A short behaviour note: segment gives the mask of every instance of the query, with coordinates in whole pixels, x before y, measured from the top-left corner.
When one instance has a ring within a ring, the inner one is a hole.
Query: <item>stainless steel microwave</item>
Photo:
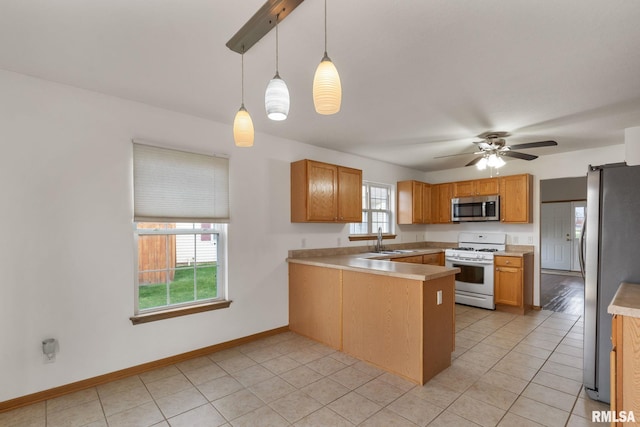
[[[489,196],[463,197],[451,199],[451,213],[453,222],[488,221],[500,221],[500,199],[498,195],[491,195]]]

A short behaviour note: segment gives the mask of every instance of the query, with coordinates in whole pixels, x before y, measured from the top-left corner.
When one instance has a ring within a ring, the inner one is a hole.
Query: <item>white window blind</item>
[[[134,173],[134,220],[138,222],[229,222],[229,159],[150,146],[133,142]]]

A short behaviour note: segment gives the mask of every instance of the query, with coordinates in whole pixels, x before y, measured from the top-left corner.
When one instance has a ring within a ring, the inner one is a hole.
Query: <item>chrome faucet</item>
[[[383,238],[382,229],[380,226],[378,229],[377,239],[376,252],[381,252],[382,250],[382,242]]]

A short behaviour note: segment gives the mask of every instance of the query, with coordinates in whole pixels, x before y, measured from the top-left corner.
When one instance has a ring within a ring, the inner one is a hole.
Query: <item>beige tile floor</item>
[[[291,332],[270,337],[238,347],[23,408],[0,414],[0,426],[171,426],[175,427],[216,426],[479,426],[590,426],[591,410],[608,410],[606,405],[590,400],[581,389],[583,322],[578,316],[542,311],[519,316],[456,305],[456,348],[451,366],[422,387]]]

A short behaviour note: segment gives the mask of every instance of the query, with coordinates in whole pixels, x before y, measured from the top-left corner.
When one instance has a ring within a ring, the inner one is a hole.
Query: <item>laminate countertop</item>
[[[425,255],[444,252],[442,249],[418,249],[399,253],[389,254],[369,252],[345,255],[335,255],[295,258],[288,258],[286,262],[308,265],[368,273],[424,281],[457,274],[461,269],[433,265],[409,263],[405,262],[392,262],[391,259],[398,258]]]
[[[612,301],[608,307],[608,313],[639,318],[640,318],[640,284],[626,282],[622,282],[619,287]]]

